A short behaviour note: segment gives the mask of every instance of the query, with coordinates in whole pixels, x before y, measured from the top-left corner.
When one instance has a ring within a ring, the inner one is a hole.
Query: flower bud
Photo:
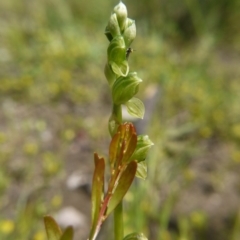
[[[126,46],[130,46],[130,45],[135,38],[136,36],[136,26],[135,21],[128,18],[127,21],[128,22],[127,27],[126,27],[124,32],[123,35],[125,42]]]
[[[107,51],[108,53],[108,64],[111,66],[112,70],[116,75],[121,76],[127,76],[129,69],[128,63],[126,60],[126,51],[125,44],[124,40],[122,36],[116,36],[110,43]]]
[[[114,39],[115,35],[116,36],[120,35],[121,33],[118,22],[116,13],[115,13],[111,14],[108,24],[107,29],[107,31],[109,31]]]
[[[120,30],[123,31],[126,25],[127,15],[127,9],[125,5],[126,4],[124,4],[120,1],[118,5],[115,6],[113,11],[114,11],[115,14],[116,12],[118,22],[120,27]]]
[[[137,146],[135,151],[131,157],[131,160],[135,160],[139,162],[144,161],[146,158],[148,152],[150,148],[154,145],[152,141],[151,141],[147,135],[139,135],[137,141]]]
[[[108,57],[108,61],[112,61],[117,62],[122,61],[126,59],[125,54],[126,56],[126,51],[125,44],[124,40],[122,36],[116,36],[110,43],[108,48],[107,51]]]
[[[112,90],[112,94],[113,102],[118,105],[126,103],[129,100],[138,92],[140,82],[142,82],[142,80],[138,77],[136,72],[131,72],[133,73],[129,73],[126,77],[119,77],[115,82],[113,85]]]

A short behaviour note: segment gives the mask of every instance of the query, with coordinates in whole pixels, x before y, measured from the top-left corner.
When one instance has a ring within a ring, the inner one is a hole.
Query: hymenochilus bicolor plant
[[[138,76],[136,72],[129,71],[129,67],[128,58],[132,50],[130,46],[136,35],[136,28],[135,21],[127,17],[127,9],[125,5],[121,2],[114,8],[105,31],[109,44],[107,51],[107,61],[104,71],[110,87],[112,95],[112,112],[109,121],[109,131],[112,138],[109,148],[108,162],[110,166],[110,175],[107,186],[104,185],[106,176],[105,170],[106,160],[95,152],[94,157],[95,168],[92,183],[92,223],[89,236],[89,240],[95,240],[97,237],[103,223],[110,214],[114,211],[114,234],[115,240],[146,240],[147,238],[141,233],[131,233],[124,237],[123,220],[123,212],[122,201],[132,183],[135,176],[145,179],[147,174],[146,159],[148,151],[153,144],[147,135],[137,135],[136,131],[133,124],[129,122],[123,123],[122,116],[122,105],[125,105],[129,114],[135,117],[143,118],[144,114],[144,104],[138,98],[134,97],[138,91],[139,85],[142,81]],[[73,236],[73,231],[71,227],[68,228],[62,233],[60,229],[52,217],[47,216],[44,220],[48,238],[48,240],[72,240]]]

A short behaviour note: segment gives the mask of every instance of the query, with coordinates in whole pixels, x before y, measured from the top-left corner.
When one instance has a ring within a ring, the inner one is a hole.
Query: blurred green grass
[[[101,139],[108,136],[99,124],[106,125],[110,106],[107,84],[104,78],[103,69],[106,55],[107,41],[103,33],[108,18],[114,3],[104,0],[98,1],[55,0],[21,1],[0,1],[0,102],[1,106],[0,123],[0,239],[45,239],[41,219],[44,214],[52,212],[61,205],[61,200],[56,204],[55,199],[59,199],[60,189],[52,183],[62,179],[64,174],[65,158],[79,131],[87,131],[92,141],[90,145],[100,149]],[[238,170],[240,162],[240,113],[239,109],[240,95],[239,45],[240,31],[238,27],[239,11],[239,0],[205,1],[136,1],[126,1],[130,17],[137,20],[138,35],[132,47],[137,50],[130,57],[132,70],[137,71],[144,81],[140,94],[143,99],[147,86],[154,84],[159,87],[161,93],[148,132],[156,146],[149,158],[149,179],[145,182],[133,187],[127,198],[128,213],[133,213],[126,216],[127,222],[127,230],[144,230],[152,239],[206,239],[205,233],[207,226],[211,226],[207,212],[197,210],[179,218],[173,231],[169,226],[171,222],[171,214],[183,191],[197,179],[191,167],[194,158],[205,157],[214,147],[214,155],[219,147],[226,149],[227,171]],[[239,238],[239,214],[235,215],[231,225],[218,230],[228,239],[235,240]],[[217,186],[223,179],[213,179]],[[35,182],[29,187],[29,180]],[[140,197],[142,204],[138,204]]]

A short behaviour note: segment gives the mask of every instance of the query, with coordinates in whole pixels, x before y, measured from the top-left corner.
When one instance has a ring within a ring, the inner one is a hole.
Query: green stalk
[[[112,113],[116,118],[117,123],[120,124],[122,123],[122,112],[121,105],[119,105],[113,104],[113,108]]]
[[[124,236],[123,218],[123,202],[121,201],[115,209],[114,212],[114,232],[115,240],[122,240]]]
[[[115,240],[122,240],[124,236],[123,217],[123,202],[121,201],[115,209],[114,212],[114,234]],[[112,115],[114,117],[115,123],[115,127],[113,132],[115,133],[118,127],[118,125],[122,123],[122,112],[121,105],[119,105],[113,104]]]
[[[119,105],[113,104],[112,113],[112,114],[109,120],[109,131],[111,136],[113,137],[114,135],[117,131],[118,127],[122,122],[122,110],[121,105]]]

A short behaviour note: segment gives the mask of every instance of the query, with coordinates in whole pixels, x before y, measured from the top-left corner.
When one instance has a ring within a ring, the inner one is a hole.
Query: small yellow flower
[[[62,197],[59,195],[55,195],[51,200],[51,205],[54,207],[59,207],[62,203]]]
[[[43,231],[40,231],[36,232],[33,238],[33,240],[45,240],[46,238],[46,233]]]
[[[3,220],[1,221],[0,222],[0,232],[7,235],[8,234],[12,232],[13,232],[15,225],[14,227],[14,222],[11,220]]]

